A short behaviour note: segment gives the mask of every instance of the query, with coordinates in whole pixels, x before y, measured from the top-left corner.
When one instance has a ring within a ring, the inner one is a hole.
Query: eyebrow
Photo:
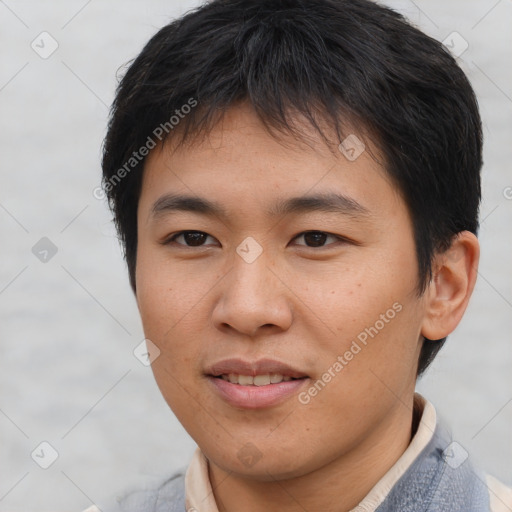
[[[353,217],[369,217],[371,214],[370,210],[352,198],[338,193],[321,193],[316,195],[300,196],[279,200],[269,209],[265,211],[267,215],[273,217],[294,214],[303,214],[315,211],[341,214]],[[183,211],[212,216],[227,218],[228,214],[219,203],[197,196],[187,195],[167,194],[154,201],[149,217],[155,219],[176,211]]]

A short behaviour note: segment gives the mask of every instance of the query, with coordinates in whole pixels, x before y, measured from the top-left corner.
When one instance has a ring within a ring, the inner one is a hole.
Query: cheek
[[[138,252],[136,274],[137,296],[137,302],[146,334],[151,333],[163,342],[166,333],[172,336],[173,331],[194,307],[199,302],[204,289],[193,274],[189,276],[166,259],[165,256],[147,246],[142,245]]]
[[[200,340],[209,338],[204,332],[210,324],[206,311],[201,305],[205,298],[205,290],[210,289],[212,285],[204,276],[189,274],[173,267],[164,256],[143,248],[139,252],[136,275],[137,287],[137,301],[145,336],[155,344],[160,351],[158,358],[153,362],[152,366],[155,377],[166,399],[171,398],[176,388],[183,384],[190,383],[197,375],[202,348]]]
[[[145,271],[142,265],[138,279],[137,299],[145,337],[150,340],[158,347],[159,353],[158,357],[152,362],[151,367],[155,380],[165,400],[171,409],[175,412],[181,421],[186,420],[188,412],[191,408],[190,401],[195,395],[194,382],[198,373],[197,366],[200,354],[200,347],[193,343],[194,338],[199,339],[198,326],[203,325],[194,314],[184,293],[178,283],[168,280],[162,279],[154,268],[150,268]]]
[[[325,273],[309,274],[305,285],[294,287],[294,291],[306,307],[304,312],[310,320],[310,326],[316,325],[323,330],[328,339],[349,341],[378,322],[378,329],[382,330],[382,322],[386,321],[386,325],[398,315],[393,306],[396,302],[402,301],[409,288],[393,277],[390,265],[383,265],[380,274],[375,261],[368,258],[365,262],[360,260],[357,264],[340,266]],[[297,275],[291,282],[301,282]],[[384,314],[384,320],[380,319]]]
[[[144,331],[145,338],[149,339],[157,346],[160,351],[158,358],[152,364],[153,370],[158,381],[165,377],[165,370],[174,375],[175,371],[174,365],[179,359],[180,346],[178,330],[180,326],[180,318],[184,317],[185,313],[184,309],[186,301],[178,283],[171,277],[169,270],[156,259],[142,249],[138,254],[136,274],[137,294],[137,302]],[[178,295],[182,300],[178,301]]]
[[[335,373],[344,376],[337,381],[353,382],[357,381],[364,386],[379,385],[379,377],[393,388],[399,388],[412,378],[418,355],[418,341],[422,316],[421,303],[415,296],[417,264],[409,251],[396,248],[369,255],[365,259],[345,268],[334,271],[317,278],[309,278],[307,284],[300,291],[308,308],[304,309],[303,314],[309,327],[316,331],[314,349],[326,371],[342,356],[343,370]]]

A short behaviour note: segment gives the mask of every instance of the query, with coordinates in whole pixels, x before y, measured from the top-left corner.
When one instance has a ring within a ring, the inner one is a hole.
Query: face
[[[318,139],[310,146],[284,135],[281,143],[267,133],[249,106],[233,107],[205,140],[177,149],[170,144],[154,150],[147,159],[138,210],[137,299],[146,337],[161,351],[152,366],[159,388],[174,413],[214,466],[255,479],[282,479],[305,475],[367,447],[379,446],[396,424],[407,420],[415,382],[424,303],[416,294],[418,270],[410,216],[399,193],[368,150],[353,160],[358,151],[332,152]],[[316,135],[304,127],[311,138]]]

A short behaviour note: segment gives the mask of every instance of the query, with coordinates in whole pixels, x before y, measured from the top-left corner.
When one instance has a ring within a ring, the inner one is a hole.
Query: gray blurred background
[[[30,1],[0,0],[0,174],[0,511],[79,511],[110,494],[186,465],[195,446],[160,396],[151,372],[132,353],[144,337],[109,213],[104,202],[92,196],[100,181],[100,149],[119,68],[133,57],[160,27],[200,2],[172,0],[125,1],[115,0]],[[481,231],[482,257],[477,287],[465,318],[418,387],[450,423],[456,439],[488,471],[512,486],[512,171],[512,0],[472,0],[386,1],[429,34],[453,47],[478,94],[486,137]]]

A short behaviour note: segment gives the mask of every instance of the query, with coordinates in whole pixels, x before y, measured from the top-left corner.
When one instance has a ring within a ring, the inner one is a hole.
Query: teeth
[[[238,378],[238,384],[245,386],[248,385],[253,385],[254,381],[254,378],[251,376],[239,375]]]
[[[258,386],[269,385],[271,382],[270,375],[266,374],[268,375],[259,375],[254,377],[253,381],[254,385]]]
[[[219,376],[224,380],[234,384],[237,384],[245,386],[249,386],[253,385],[258,386],[262,386],[272,384],[276,384],[284,381],[285,382],[292,380],[292,377],[279,374],[271,373],[273,374],[266,374],[254,376],[231,374],[224,374]]]

